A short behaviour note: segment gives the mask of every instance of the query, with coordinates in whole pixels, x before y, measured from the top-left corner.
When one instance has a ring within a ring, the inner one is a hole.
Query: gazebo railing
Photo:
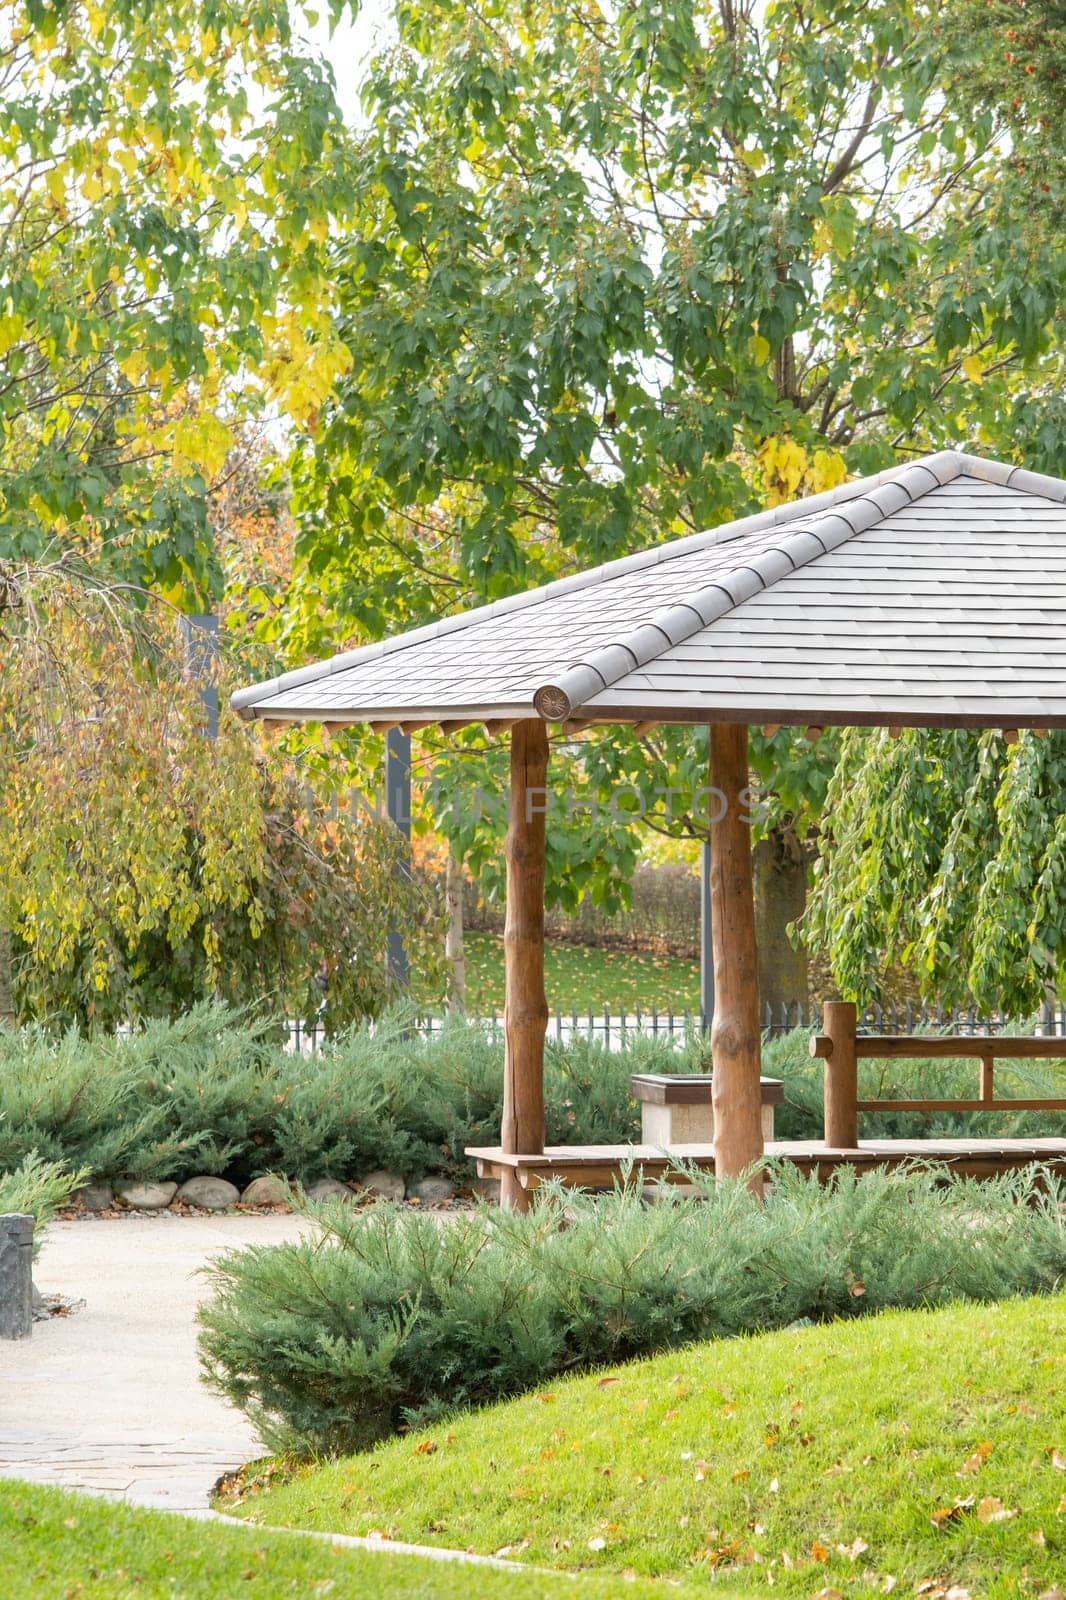
[[[1010,1036],[991,1032],[956,1032],[952,1036],[872,1034],[858,1031],[855,1007],[845,1003],[827,1003],[823,1009],[823,1031],[810,1037],[810,1056],[824,1061],[824,1137],[828,1147],[850,1149],[858,1146],[858,1116],[860,1112],[953,1112],[1066,1110],[1066,1097],[995,1098],[995,1060],[1062,1060],[1066,1055],[1066,1038],[1052,1031],[1041,1035]],[[863,1099],[858,1095],[858,1062],[863,1059],[974,1059],[979,1065],[979,1090],[977,1098]]]

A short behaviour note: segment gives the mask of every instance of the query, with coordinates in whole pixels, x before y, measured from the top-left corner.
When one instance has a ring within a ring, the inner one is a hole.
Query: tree
[[[1066,7],[1061,0],[957,0],[944,11],[939,27],[950,54],[953,88],[973,106],[994,106],[1011,135],[1012,155],[1016,170],[1040,179],[1048,167],[1052,178],[1066,151]]]
[[[997,115],[953,94],[957,63],[932,3],[853,0],[769,6],[710,0],[604,8],[595,3],[426,0],[397,8],[400,43],[374,65],[350,227],[334,246],[340,334],[351,362],[295,461],[298,585],[284,638],[289,649],[320,652],[340,632],[372,637],[676,536],[945,444],[972,441],[1053,471],[1066,464],[1060,419],[1062,264],[1057,193],[1012,184]],[[831,767],[832,740],[815,752],[787,732],[756,748],[756,766],[774,804],[775,859],[804,874],[804,845]],[[670,731],[645,741],[614,731],[584,741],[579,764],[616,782],[636,771],[673,784],[703,759],[700,740]],[[614,838],[599,834],[588,873],[604,885],[625,862]],[[549,843],[555,879],[586,846],[573,831]],[[769,773],[771,759],[811,779],[790,805]]]
[[[274,1010],[335,1026],[378,1012],[394,993],[383,959],[388,928],[396,925],[431,983],[439,968],[440,912],[424,883],[396,871],[401,845],[388,823],[331,813],[285,759],[258,746],[234,720],[224,716],[217,740],[206,739],[197,689],[185,682],[172,645],[174,619],[168,610],[131,608],[123,591],[69,577],[60,569],[6,575],[4,618],[8,664],[0,694],[0,845],[5,859],[0,925],[7,932],[9,968],[0,959],[0,1001],[9,1013],[109,1026],[141,1016],[175,1013],[205,995],[266,1003]]]
[[[0,0],[0,558],[47,562],[63,552],[88,552],[97,567],[205,608],[220,579],[208,536],[206,490],[233,444],[235,421],[266,402],[302,425],[323,398],[347,357],[331,326],[326,247],[331,218],[346,205],[350,152],[327,67],[297,41],[298,8],[263,0],[115,0]]]
[[[847,731],[829,794],[828,816],[807,922],[809,934],[827,950],[838,991],[860,1001],[878,998],[888,969],[899,963],[915,974],[926,998],[1024,1017],[1052,994],[1066,997],[1066,818],[1062,798],[1066,781],[1066,733],[1023,733],[1011,744],[998,732],[907,730],[898,738]]]

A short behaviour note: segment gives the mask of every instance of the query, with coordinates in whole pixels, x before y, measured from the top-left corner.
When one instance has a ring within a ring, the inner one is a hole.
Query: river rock
[[[333,1198],[339,1198],[349,1200],[353,1199],[353,1192],[349,1186],[337,1180],[330,1178],[321,1178],[306,1187],[306,1194],[310,1200],[321,1200]]]
[[[240,1198],[240,1192],[235,1185],[221,1178],[205,1175],[192,1177],[180,1186],[177,1198],[208,1210],[218,1211],[227,1209],[235,1205]]]
[[[78,1190],[74,1198],[83,1210],[94,1212],[104,1211],[112,1206],[114,1199],[114,1193],[110,1185],[105,1183],[90,1183]]]
[[[403,1201],[406,1191],[406,1185],[403,1178],[383,1170],[375,1170],[358,1179],[360,1187],[382,1198],[394,1201]]]
[[[178,1188],[176,1182],[168,1181],[156,1183],[134,1182],[117,1185],[117,1194],[129,1208],[143,1210],[163,1209],[169,1206]]]
[[[414,1185],[412,1194],[425,1204],[442,1204],[451,1200],[456,1192],[456,1185],[441,1175],[432,1175],[424,1178]]]
[[[268,1175],[253,1178],[241,1195],[241,1203],[250,1206],[265,1206],[288,1205],[292,1199],[288,1187],[281,1179]]]

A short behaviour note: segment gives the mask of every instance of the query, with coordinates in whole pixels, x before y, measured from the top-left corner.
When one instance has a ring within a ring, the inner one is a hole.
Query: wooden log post
[[[714,981],[714,1010],[711,1034],[716,1175],[736,1177],[764,1155],[761,1116],[761,1048],[748,786],[748,733],[744,725],[711,724],[710,880]],[[761,1175],[752,1184],[761,1192]]]
[[[857,1007],[851,1002],[827,1002],[823,1004],[824,1092],[824,1136],[826,1145],[832,1148],[855,1149],[858,1145],[858,1122],[857,1103],[858,1095],[856,1039]]]
[[[547,725],[539,718],[518,720],[511,731],[510,817],[505,848],[507,889],[505,931],[504,1089],[501,1146],[506,1154],[540,1155],[544,1150],[544,1045],[548,1016],[544,982],[544,903],[546,790],[548,743]],[[501,1180],[501,1204],[509,1210],[528,1210],[530,1195],[509,1167]]]

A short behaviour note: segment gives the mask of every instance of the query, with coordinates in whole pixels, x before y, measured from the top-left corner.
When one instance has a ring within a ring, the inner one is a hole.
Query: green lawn
[[[247,1500],[244,1510],[262,1522],[358,1531],[380,1528],[394,1538],[495,1552],[505,1548],[533,1563],[708,1581],[713,1573],[746,1589],[808,1599],[825,1590],[845,1598],[885,1593],[994,1597],[1056,1593],[1066,1567],[1066,1300],[1056,1297],[930,1312],[911,1312],[699,1346],[602,1374],[559,1382],[548,1391],[452,1421],[336,1464],[297,1470],[287,1483]]]
[[[699,1010],[699,962],[651,955],[647,952],[602,950],[557,940],[546,944],[546,989],[549,1008],[588,1014],[589,1009],[601,1014],[605,1004],[614,1012],[657,1009],[678,1012]],[[503,938],[489,933],[469,933],[465,940],[468,1009],[472,1012],[502,1010],[504,999]]]
[[[521,1595],[522,1600],[614,1600],[618,1581],[601,1578],[580,1582],[535,1574],[521,1576],[422,1558],[349,1550],[321,1541],[195,1522],[175,1515],[140,1511],[97,1499],[6,1480],[0,1482],[0,1594],[7,1600],[30,1595],[41,1600],[228,1600],[238,1597],[334,1596],[336,1600],[466,1600]],[[643,1582],[626,1586],[626,1595],[638,1600],[656,1600],[667,1593],[690,1600],[697,1590]]]

